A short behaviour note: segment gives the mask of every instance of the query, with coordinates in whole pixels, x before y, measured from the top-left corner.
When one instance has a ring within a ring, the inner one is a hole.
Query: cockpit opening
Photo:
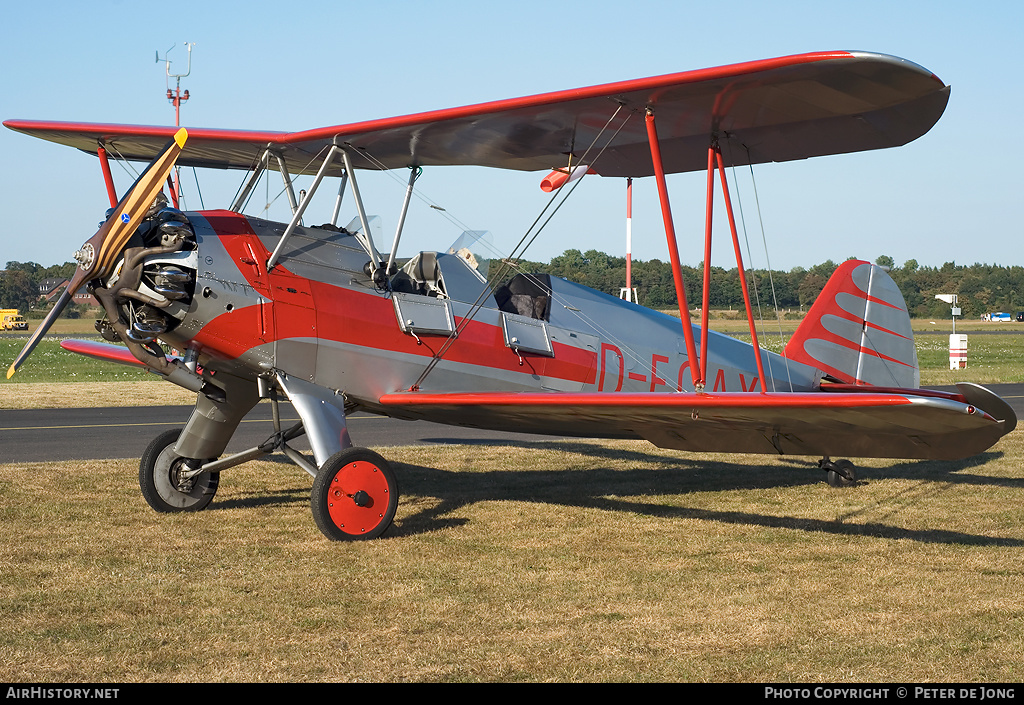
[[[426,251],[417,254],[402,266],[391,280],[391,290],[396,292],[450,299],[472,304],[479,302],[486,307],[494,308],[495,306],[486,280],[474,265],[474,259],[472,253],[468,257],[459,252],[446,254]]]
[[[506,284],[498,288],[495,292],[495,298],[500,310],[509,313],[517,314],[539,320],[549,321],[552,300],[550,281],[550,276],[546,274],[525,274],[521,273],[516,275]]]

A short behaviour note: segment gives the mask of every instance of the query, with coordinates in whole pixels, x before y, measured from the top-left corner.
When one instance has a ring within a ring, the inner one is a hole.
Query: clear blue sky
[[[1019,210],[1021,139],[1015,136],[1024,110],[1019,43],[1024,23],[1024,2],[754,2],[706,3],[637,1],[389,2],[220,3],[216,2],[135,3],[130,0],[18,3],[5,10],[0,117],[172,125],[174,109],[166,102],[164,67],[153,59],[173,46],[174,70],[185,70],[185,42],[195,42],[191,76],[181,82],[193,97],[182,109],[183,125],[291,131],[809,51],[864,50],[892,54],[920,63],[953,87],[948,109],[934,130],[904,148],[755,168],[771,266],[781,270],[855,256],[872,260],[882,254],[935,266],[949,260],[1024,265]],[[94,157],[1,129],[1,261],[64,262],[95,230],[108,203]],[[417,188],[470,228],[491,230],[500,249],[511,249],[546,199],[537,186],[542,175],[475,169],[428,168]],[[624,181],[589,177],[526,256],[545,261],[569,248],[624,252]],[[673,206],[683,261],[694,265],[703,258],[703,174],[672,176]],[[668,258],[652,179],[634,181],[634,259]],[[401,254],[448,246],[459,230],[417,201],[406,228]],[[361,181],[368,210],[381,216],[388,248],[405,185],[377,174]],[[200,171],[205,207],[227,207],[242,175],[237,172],[214,174],[207,182]],[[741,190],[757,266],[765,266],[752,192]],[[713,261],[727,267],[734,265],[726,234],[720,230]],[[331,198],[322,193],[306,222],[328,220]],[[199,207],[195,189],[185,175],[189,207]],[[286,220],[282,198],[270,215]],[[119,189],[131,181],[115,166]]]

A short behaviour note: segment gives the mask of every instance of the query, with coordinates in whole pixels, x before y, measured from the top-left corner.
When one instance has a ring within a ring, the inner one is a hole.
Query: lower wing
[[[828,391],[804,393],[507,393],[503,392],[461,393],[402,392],[382,395],[379,410],[394,417],[424,419],[456,425],[561,436],[646,439],[657,446],[690,451],[922,459],[960,459],[983,452],[1016,427],[1016,415],[1006,402],[986,388],[972,384],[958,384],[959,393],[851,385],[829,385]],[[124,347],[89,341],[64,340],[61,346],[70,351],[111,362],[143,367]]]
[[[924,459],[959,459],[986,451],[1017,424],[1013,410],[995,394],[971,384],[966,393],[953,394],[923,390],[879,390],[861,386],[829,392],[771,394],[741,393],[688,394],[684,393],[437,393],[409,392],[386,394],[379,400],[386,414],[461,425],[554,435],[645,439],[660,447],[692,451]]]

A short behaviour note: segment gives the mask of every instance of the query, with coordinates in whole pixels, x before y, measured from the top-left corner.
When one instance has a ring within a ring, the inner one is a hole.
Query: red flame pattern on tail
[[[909,316],[905,302],[897,286],[883,268],[865,261],[849,260],[838,267],[785,349],[785,357],[816,367],[832,377],[846,383],[908,388],[918,388],[920,379],[917,358]]]

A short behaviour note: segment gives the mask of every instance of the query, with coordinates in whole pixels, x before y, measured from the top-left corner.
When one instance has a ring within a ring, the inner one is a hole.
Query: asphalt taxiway
[[[122,407],[0,410],[0,463],[106,459],[140,457],[151,440],[168,429],[181,428],[189,418],[192,406],[153,406],[149,407]],[[357,412],[347,418],[348,430],[355,446],[382,447],[410,445],[499,442],[544,440],[550,437],[449,426],[422,421],[404,421]],[[230,453],[253,447],[265,441],[273,432],[270,404],[259,404],[241,422],[226,451]],[[284,403],[281,407],[282,426],[287,428],[299,420],[291,406]],[[299,450],[309,450],[305,438],[300,438],[289,444]]]

